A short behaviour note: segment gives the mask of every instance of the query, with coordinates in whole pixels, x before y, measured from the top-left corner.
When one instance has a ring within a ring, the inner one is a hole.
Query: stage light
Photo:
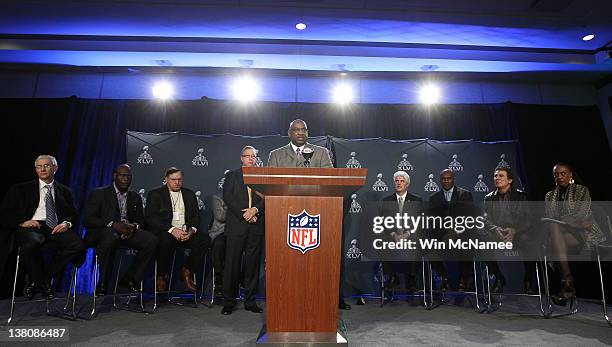
[[[589,41],[593,39],[594,39],[595,35],[591,34],[587,35],[586,35],[581,39],[584,41]]]
[[[299,22],[301,23],[297,23],[295,26],[296,29],[301,30],[302,30],[306,29],[306,25],[307,24],[303,23]]]
[[[347,104],[352,102],[353,100],[353,91],[350,85],[342,83],[337,85],[336,85],[334,89],[333,90],[333,98],[334,102],[341,104]]]
[[[430,85],[423,86],[420,91],[420,99],[422,103],[427,104],[434,104],[438,102],[440,98],[440,92],[439,88],[433,85],[429,84]]]
[[[152,87],[152,93],[154,97],[155,98],[161,100],[166,100],[171,99],[174,94],[174,90],[173,86],[169,83],[165,81],[161,81],[161,82],[154,83],[156,84]]]
[[[259,87],[256,81],[250,77],[245,76],[239,78],[234,81],[231,88],[234,99],[244,102],[252,101],[256,99],[259,94]]]

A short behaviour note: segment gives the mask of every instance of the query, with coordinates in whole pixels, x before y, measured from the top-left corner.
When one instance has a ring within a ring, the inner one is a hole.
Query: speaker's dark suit
[[[439,216],[443,218],[448,216],[452,217],[465,216],[474,216],[476,212],[471,192],[460,187],[454,186],[450,201],[446,201],[445,191],[441,190],[431,195],[429,201],[428,216]],[[460,278],[465,280],[469,271],[470,265],[471,252],[465,251],[460,252],[444,252],[444,254],[438,254],[438,256],[446,259],[451,258],[459,260],[460,272]],[[439,229],[432,232],[436,234],[430,236],[439,240],[453,238],[461,237],[465,236],[466,238],[470,236],[470,231],[466,230],[459,234]],[[446,270],[443,263],[435,260],[432,264],[440,276],[446,276]]]
[[[223,199],[227,207],[225,231],[226,239],[226,255],[224,275],[224,293],[226,306],[233,306],[237,295],[240,275],[242,253],[244,252],[244,271],[245,305],[248,306],[254,304],[258,287],[261,252],[264,228],[263,227],[264,200],[252,190],[252,206],[258,209],[257,219],[256,223],[249,223],[242,217],[244,212],[242,210],[248,208],[248,192],[243,180],[242,168],[226,173],[223,191]]]
[[[84,225],[87,229],[86,238],[87,243],[96,247],[100,265],[100,283],[106,283],[107,277],[107,271],[112,263],[113,253],[120,245],[138,250],[137,256],[125,277],[138,282],[142,280],[146,266],[155,254],[157,243],[157,238],[146,230],[142,200],[139,194],[133,191],[128,191],[126,199],[126,218],[128,222],[138,224],[140,228],[127,239],[121,239],[121,235],[108,225],[112,222],[121,222],[121,216],[117,194],[113,184],[106,187],[95,189],[91,194],[85,207],[84,218]]]
[[[210,244],[210,239],[205,228],[201,228],[199,214],[197,199],[194,192],[186,188],[181,188],[181,194],[185,208],[185,223],[187,228],[197,228],[198,230],[189,240],[182,242],[176,240],[168,231],[172,226],[173,210],[170,192],[166,185],[149,191],[147,198],[147,202],[145,210],[145,218],[148,230],[158,237],[158,249],[157,253],[158,269],[158,275],[164,275],[168,273],[173,253],[177,247],[191,249],[191,252],[185,263],[184,267],[188,269],[192,272],[199,271],[203,263],[205,254]]]
[[[423,202],[420,196],[407,192],[404,197],[403,212],[411,216],[420,216],[423,211]],[[400,212],[398,200],[396,193],[390,195],[383,198],[380,213],[381,216],[394,216]],[[417,263],[413,261],[407,261],[407,282],[406,284],[409,288],[416,285]],[[385,274],[394,277],[395,273],[391,262],[387,261],[383,261],[383,270]],[[392,229],[394,230],[386,230],[383,239],[390,241],[394,241],[392,233],[402,233],[406,231]],[[409,237],[413,239],[420,237],[418,230]],[[410,256],[411,259],[417,259],[417,254],[415,253]]]
[[[28,228],[20,228],[19,224],[32,219],[40,202],[40,195],[39,179],[14,185],[10,188],[5,197],[2,206],[2,225],[9,230],[17,230],[15,238],[18,246],[21,247],[21,254],[32,280],[39,285],[44,285],[49,282],[50,278],[62,271],[66,264],[71,261],[80,267],[84,259],[85,244],[74,228],[78,219],[72,191],[66,186],[56,181],[53,182],[54,203],[58,222],[70,222],[74,227],[62,233],[51,234],[51,230],[42,220],[40,229]],[[40,249],[46,242],[57,248],[55,256],[46,272]]]

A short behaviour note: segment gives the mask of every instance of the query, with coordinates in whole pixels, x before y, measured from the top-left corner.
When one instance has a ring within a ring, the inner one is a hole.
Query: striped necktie
[[[58,223],[55,206],[50,185],[43,186],[46,188],[45,203],[46,209],[46,225],[52,229],[56,227]]]

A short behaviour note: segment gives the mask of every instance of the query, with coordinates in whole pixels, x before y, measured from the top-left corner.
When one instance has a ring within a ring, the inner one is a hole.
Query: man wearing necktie
[[[411,216],[420,216],[423,211],[422,197],[408,192],[408,188],[410,184],[410,176],[404,171],[398,171],[394,173],[395,193],[383,198],[380,214],[382,216],[390,216],[394,217],[399,213],[401,214],[406,213]],[[396,242],[408,238],[417,239],[419,230],[412,234],[409,230],[397,229],[392,229],[385,237],[387,240]],[[407,275],[406,288],[413,292],[417,290],[416,283],[417,263],[413,261],[407,261]],[[383,272],[389,279],[389,283],[387,287],[392,288],[398,284],[399,280],[393,268],[393,264],[388,261],[383,261]]]
[[[44,298],[48,300],[52,299],[55,294],[54,290],[50,285],[50,279],[61,272],[67,263],[71,261],[79,266],[83,263],[86,246],[81,238],[73,227],[77,220],[77,214],[72,191],[66,186],[53,179],[58,167],[56,158],[49,155],[39,155],[35,161],[35,169],[38,179],[12,186],[7,193],[2,204],[2,223],[5,228],[11,230],[16,230],[15,239],[21,250],[21,258],[26,265],[30,280],[24,289],[24,294],[30,299],[34,296],[37,290],[41,291]],[[46,244],[53,244],[58,250],[49,266],[44,265],[40,247]]]
[[[244,278],[245,296],[244,305],[245,309],[252,312],[259,313],[264,312],[256,303],[255,298],[258,288],[261,253],[264,231],[263,215],[264,211],[264,200],[262,195],[244,184],[242,168],[255,166],[257,157],[257,150],[251,146],[245,146],[241,152],[240,158],[242,167],[226,173],[223,189],[223,199],[227,207],[225,231],[226,239],[226,252],[223,282],[224,306],[222,310],[223,315],[231,314],[236,304],[236,300],[240,278],[243,252],[244,254]]]
[[[465,189],[455,185],[455,173],[451,170],[447,168],[440,172],[439,178],[442,189],[429,197],[429,215],[434,216],[446,217],[471,216],[475,215],[475,207],[473,203],[473,198],[471,193]],[[457,290],[462,291],[466,291],[468,275],[471,265],[471,252],[466,250],[458,254],[452,254],[454,258],[459,260],[460,274]],[[439,261],[434,261],[431,263],[442,279],[440,289],[444,291],[450,288],[446,269],[443,262]],[[455,239],[468,234],[468,231],[459,236],[454,230],[435,230],[433,237],[442,240]]]
[[[326,148],[308,143],[308,129],[304,120],[296,119],[289,124],[288,135],[290,139],[290,143],[284,146],[270,152],[268,163],[268,167],[305,167],[305,159],[302,153],[305,147],[309,147],[314,151],[309,161],[310,167],[317,168],[333,168],[329,152]]]

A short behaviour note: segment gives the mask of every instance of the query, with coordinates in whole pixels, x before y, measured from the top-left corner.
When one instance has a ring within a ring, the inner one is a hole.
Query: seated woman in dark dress
[[[573,278],[568,264],[568,253],[579,253],[585,246],[591,248],[603,239],[603,233],[593,219],[591,209],[591,197],[587,187],[574,182],[574,174],[572,169],[568,164],[558,163],[553,167],[553,171],[556,187],[545,195],[546,207],[546,217],[550,218],[548,225],[550,233],[549,240],[549,246],[555,254],[558,259],[562,274],[561,283],[561,290],[557,299],[565,300],[575,297],[575,290]]]

